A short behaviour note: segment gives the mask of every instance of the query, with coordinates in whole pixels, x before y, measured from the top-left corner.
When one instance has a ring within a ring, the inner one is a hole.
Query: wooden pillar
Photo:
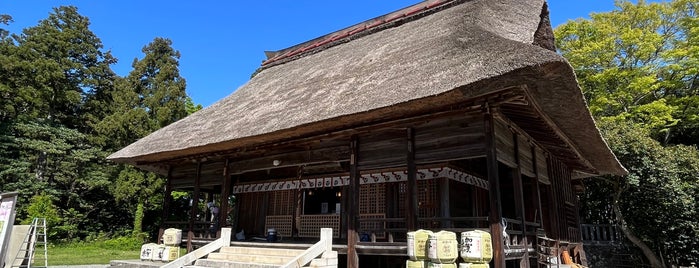
[[[173,167],[170,165],[168,168],[168,170],[165,187],[163,205],[160,223],[160,228],[161,230],[163,226],[167,220],[169,213],[170,204],[172,201],[172,195],[171,197],[172,189],[172,180]]]
[[[240,195],[236,196],[234,193],[235,201],[233,209],[234,214],[233,216],[232,229],[234,233],[236,233],[238,229],[241,204],[240,205],[241,201]],[[235,182],[231,187],[232,189],[235,185],[239,184],[239,178],[236,177],[236,181]],[[233,176],[230,177],[231,181],[233,181]],[[229,169],[230,171],[230,166]]]
[[[525,268],[529,268],[529,254],[527,249],[528,243],[527,239],[526,216],[526,212],[524,202],[524,198],[521,171],[521,163],[519,145],[520,147],[518,135],[514,133],[513,137],[515,158],[516,167],[513,173],[513,178],[514,196],[516,216],[522,221],[521,228],[522,236],[520,242],[525,248],[524,254],[520,262],[520,267]]]
[[[538,161],[536,147],[532,146],[531,148],[532,154],[533,169],[535,176],[535,191],[538,213],[534,213],[538,216],[534,221],[538,221],[540,225],[539,228],[545,230],[543,219],[543,212],[541,202],[541,195],[539,177],[540,176],[538,168]]]
[[[484,126],[485,136],[487,173],[489,184],[489,205],[490,209],[489,218],[489,222],[491,234],[493,241],[493,263],[495,268],[505,268],[505,259],[503,229],[501,225],[502,216],[501,197],[499,183],[498,165],[496,143],[496,136],[494,125],[495,124],[492,111],[487,105],[484,110]]]
[[[440,217],[445,218],[451,218],[450,209],[450,178],[439,178],[440,204]],[[452,220],[444,220],[440,223],[442,228],[452,228]]]
[[[406,217],[406,226],[409,232],[417,229],[417,215],[418,205],[417,182],[417,170],[415,162],[414,139],[414,130],[411,128],[407,128],[407,193],[406,200],[407,198]]]
[[[359,203],[360,183],[360,175],[358,167],[358,139],[356,135],[351,137],[350,146],[350,182],[348,194],[347,217],[347,268],[358,268],[359,264],[358,255],[356,251],[356,247],[358,240],[358,233],[357,231],[359,227],[358,216]]]
[[[168,218],[169,214],[169,209],[172,198],[171,196],[172,190],[172,174],[173,170],[172,165],[168,166],[168,170],[165,187],[164,192],[163,200],[163,204],[160,222],[159,226],[159,230],[157,240],[158,245],[162,238],[164,231],[164,226]]]
[[[556,169],[555,161],[549,157],[547,161],[547,168],[549,177],[551,184],[548,188],[547,194],[549,210],[549,221],[551,226],[549,230],[551,234],[551,237],[557,240],[561,239],[560,227],[559,220],[559,201],[557,193],[558,189],[558,175]]]
[[[200,191],[201,171],[202,164],[201,161],[197,161],[196,173],[195,177],[194,186],[190,211],[190,217],[188,227],[188,242],[188,251],[191,247],[191,237],[193,237],[194,228],[196,217],[197,212],[198,214],[198,207]]]
[[[219,226],[223,227],[228,225],[227,221],[229,210],[229,204],[228,202],[230,195],[231,182],[229,165],[230,163],[227,157],[224,162],[222,182],[221,183],[221,201],[219,213]]]

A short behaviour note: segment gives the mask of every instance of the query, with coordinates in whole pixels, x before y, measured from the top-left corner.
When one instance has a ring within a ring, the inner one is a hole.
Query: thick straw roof
[[[598,174],[625,174],[625,169],[621,166],[600,135],[589,112],[571,67],[560,55],[539,45],[553,43],[544,0],[475,0],[449,3],[452,7],[435,9],[389,23],[366,34],[346,37],[332,46],[326,46],[280,59],[279,55],[309,44],[304,44],[270,55],[274,62],[266,64],[256,76],[229,96],[208,107],[151,134],[109,156],[110,160],[123,163],[142,164],[271,142],[339,129],[382,118],[398,118],[403,114],[467,99],[510,86],[524,86],[539,107],[561,131]]]

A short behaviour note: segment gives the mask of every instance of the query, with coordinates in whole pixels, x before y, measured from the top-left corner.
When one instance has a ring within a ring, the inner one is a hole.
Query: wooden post
[[[230,163],[227,157],[224,162],[222,183],[221,190],[221,201],[219,213],[219,227],[227,226],[227,221],[229,209],[229,204],[228,202],[230,195],[231,182],[229,165]]]
[[[188,230],[189,232],[193,233],[196,216],[198,212],[198,207],[200,191],[201,171],[202,164],[201,161],[197,161],[196,173],[195,178],[194,185],[194,189],[192,197],[192,205],[190,209],[190,216]]]
[[[234,214],[233,217],[232,228],[233,232],[237,232],[238,228],[239,219],[240,211],[240,203],[241,199],[239,197],[241,196],[235,196],[234,194],[235,199],[235,203],[233,209]],[[239,178],[236,177],[236,180],[234,184],[231,188],[232,188],[236,185],[239,184]],[[231,182],[233,182],[233,178],[231,175]]]
[[[537,200],[536,199],[537,204],[538,214],[535,214],[539,217],[535,220],[539,222],[540,226],[539,227],[540,229],[545,230],[545,228],[543,220],[543,212],[541,202],[541,195],[539,177],[540,176],[538,168],[538,161],[536,147],[532,146],[531,148],[532,152],[532,162],[534,163],[533,170],[534,168],[535,180],[535,193]]]
[[[559,215],[560,215],[559,208],[559,201],[557,193],[559,191],[558,186],[559,185],[558,181],[559,179],[556,168],[555,161],[549,157],[547,160],[547,169],[549,172],[549,178],[552,184],[548,187],[547,196],[548,194],[549,217],[550,223],[551,225],[549,231],[551,231],[551,237],[557,240],[561,239],[562,235],[560,232]]]
[[[169,209],[172,198],[171,196],[172,190],[172,176],[173,168],[170,164],[168,167],[168,172],[166,180],[163,202],[163,206],[160,223],[159,229],[159,233],[157,242],[160,243],[162,236],[164,228],[163,227],[166,222],[169,215]]]
[[[519,147],[520,146],[519,141],[518,135],[515,133],[513,136],[516,168],[514,169],[513,176],[513,180],[515,208],[517,217],[521,220],[522,224],[521,225],[522,236],[520,242],[525,248],[524,254],[520,262],[520,268],[529,268],[529,259],[527,235],[526,220],[526,212],[524,202],[524,198],[521,171],[521,163]]]
[[[440,217],[445,218],[451,218],[450,211],[450,178],[439,178],[440,204]],[[442,228],[452,228],[452,220],[444,220],[440,222]]]
[[[406,200],[407,198],[406,219],[406,226],[409,232],[417,229],[417,215],[418,205],[417,182],[417,170],[415,162],[414,139],[414,130],[411,128],[407,128],[407,193]]]
[[[494,125],[494,120],[492,112],[487,105],[484,110],[484,123],[486,154],[486,162],[489,185],[489,205],[490,209],[489,218],[489,222],[491,234],[493,241],[493,263],[495,268],[506,268],[505,258],[503,229],[501,225],[502,216],[501,201],[499,182],[498,166],[495,130]]]
[[[358,234],[357,230],[359,226],[358,219],[358,212],[360,188],[360,175],[358,167],[358,139],[356,135],[351,137],[350,146],[350,182],[348,194],[347,214],[347,268],[358,268],[359,264],[358,255],[356,251],[356,247],[358,240]]]

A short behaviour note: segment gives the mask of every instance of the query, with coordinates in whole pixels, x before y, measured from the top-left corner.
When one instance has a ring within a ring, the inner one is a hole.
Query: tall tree
[[[87,117],[86,100],[113,83],[114,75],[109,65],[116,61],[108,51],[104,51],[101,41],[89,28],[89,19],[79,14],[76,7],[56,7],[50,15],[35,26],[24,29],[21,34],[14,34],[0,41],[0,92],[2,109],[0,113],[0,177],[2,189],[20,191],[21,204],[28,205],[32,196],[41,194],[48,195],[53,199],[63,201],[58,209],[64,221],[59,225],[64,232],[58,235],[65,238],[85,235],[85,231],[94,231],[116,217],[105,216],[105,211],[119,212],[110,204],[109,179],[102,163],[105,155],[101,148],[90,142],[89,130],[85,121]],[[26,206],[20,206],[19,219],[27,215]]]
[[[116,62],[109,51],[102,51],[103,46],[100,39],[89,29],[89,19],[79,14],[76,7],[70,6],[63,6],[54,9],[47,19],[41,20],[37,26],[24,29],[22,34],[12,36],[17,44],[16,56],[18,79],[16,86],[19,94],[25,94],[31,97],[32,106],[35,111],[31,114],[63,125],[70,128],[80,128],[85,125],[81,120],[80,115],[84,98],[98,90],[105,80],[114,76],[109,65]]]
[[[112,111],[98,126],[98,131],[108,138],[107,146],[114,150],[119,149],[156,130],[180,119],[187,115],[186,103],[188,98],[185,91],[186,85],[185,81],[179,74],[179,61],[180,53],[172,48],[170,39],[156,38],[143,48],[144,58],[133,62],[133,69],[126,78],[117,81],[115,89],[112,95]],[[134,232],[140,232],[144,213],[158,208],[162,199],[162,186],[164,182],[162,177],[149,173],[126,167],[120,167],[118,174],[115,195],[118,199],[131,204],[134,215]]]
[[[699,0],[676,0],[668,2],[650,3],[640,0],[635,4],[628,1],[617,1],[617,10],[605,13],[591,14],[591,19],[571,21],[555,29],[558,50],[568,59],[575,69],[591,111],[598,121],[610,146],[630,173],[627,177],[592,178],[586,181],[587,191],[581,198],[584,219],[593,222],[609,221],[620,224],[627,238],[640,248],[654,267],[665,267],[665,262],[675,264],[696,260],[699,237],[699,218],[697,214],[697,191],[699,183],[696,178],[698,158],[699,124],[699,22],[696,15]],[[672,146],[668,144],[685,144],[690,146]]]
[[[699,0],[680,0],[658,3],[647,3],[641,0],[636,4],[626,1],[617,1],[617,10],[604,13],[593,13],[590,20],[580,19],[563,24],[555,30],[557,48],[574,66],[593,115],[614,118],[622,122],[630,122],[651,130],[652,135],[665,143],[695,143],[699,137],[699,119],[696,115],[699,110],[699,66],[699,21],[696,14]]]

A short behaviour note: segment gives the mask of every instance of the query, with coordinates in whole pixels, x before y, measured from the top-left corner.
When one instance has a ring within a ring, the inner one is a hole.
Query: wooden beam
[[[347,253],[347,268],[358,268],[359,264],[358,255],[356,250],[356,246],[358,242],[358,237],[359,219],[358,215],[360,187],[360,175],[358,167],[358,139],[356,135],[352,135],[350,143],[350,182],[348,194],[349,204],[347,204]]]
[[[234,167],[231,170],[231,174],[238,174],[246,172],[286,167],[294,167],[302,165],[308,165],[332,162],[344,162],[348,161],[349,149],[347,146],[339,146],[312,150],[303,150],[281,154],[263,156],[256,158],[242,160],[233,162]]]
[[[320,133],[313,133],[300,137],[291,137],[284,140],[271,141],[249,146],[215,152],[194,154],[180,157],[163,159],[156,161],[137,161],[137,165],[149,165],[163,163],[175,164],[175,165],[184,163],[204,157],[215,157],[222,158],[227,157],[232,159],[248,157],[252,151],[253,152],[291,145],[300,146],[311,144],[317,144],[319,140],[340,139],[347,136],[358,135],[371,132],[377,129],[388,128],[401,128],[409,125],[413,125],[428,121],[432,119],[447,117],[473,111],[480,109],[480,102],[489,95],[454,105],[449,105],[445,112],[444,107],[436,108],[429,112],[412,115],[404,115],[400,118],[389,119],[372,122],[368,122],[364,125],[351,128],[341,129]]]
[[[224,163],[223,171],[223,175],[221,185],[221,201],[219,215],[219,226],[223,227],[227,225],[226,221],[228,217],[229,205],[228,201],[230,196],[231,182],[230,169],[229,164],[229,159],[225,159]]]
[[[406,226],[408,231],[412,231],[417,229],[417,215],[418,205],[417,182],[417,170],[415,162],[415,145],[414,141],[415,135],[413,128],[407,128],[407,197],[406,220]]]
[[[496,142],[495,123],[491,109],[487,105],[484,110],[484,126],[486,149],[486,162],[489,185],[489,190],[490,210],[489,221],[490,229],[493,241],[493,263],[495,268],[506,268],[505,258],[503,229],[501,223],[502,217],[501,198],[499,182],[498,166]]]
[[[512,180],[513,180],[515,208],[516,214],[518,219],[522,221],[521,228],[522,235],[521,242],[522,245],[527,246],[527,239],[526,216],[526,212],[524,202],[524,198],[522,181],[521,170],[521,162],[519,146],[519,137],[517,133],[514,133],[513,137],[515,158],[516,166],[514,169],[513,176]],[[520,268],[529,268],[529,255],[528,250],[525,250],[522,258],[520,261]]]

